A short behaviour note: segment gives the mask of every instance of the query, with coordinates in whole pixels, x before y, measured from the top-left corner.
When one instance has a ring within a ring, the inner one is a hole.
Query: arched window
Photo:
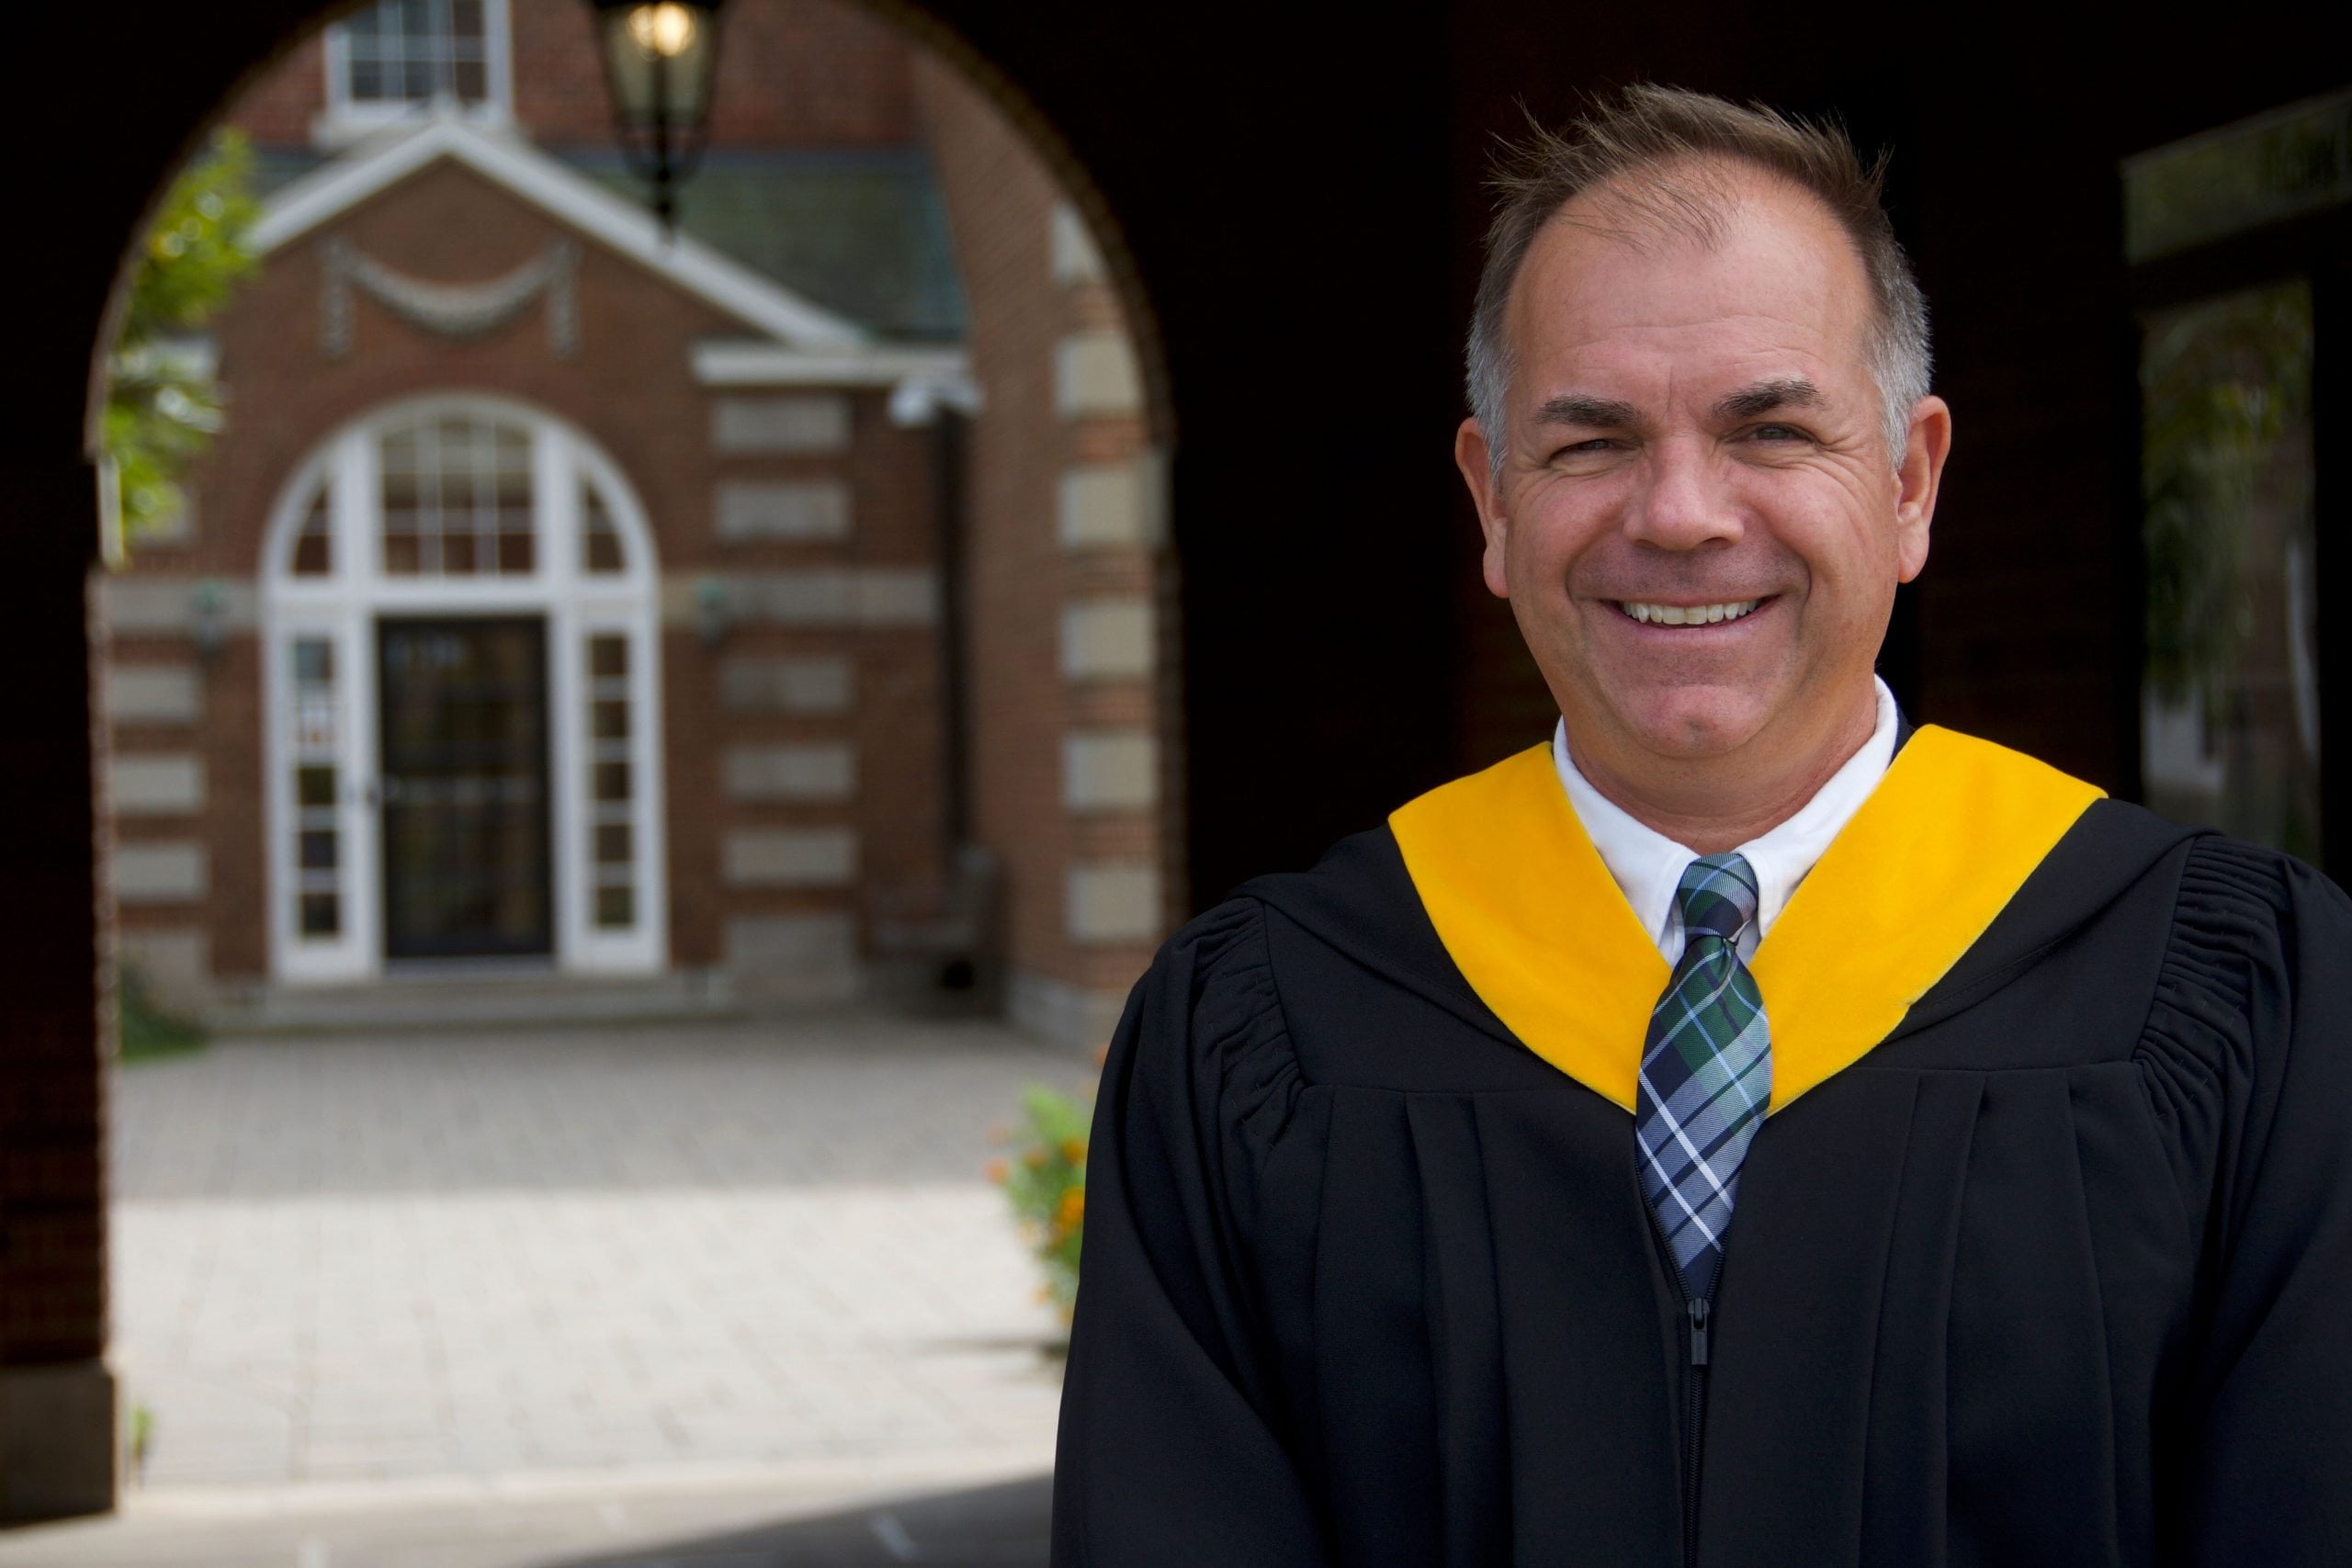
[[[321,446],[287,483],[266,547],[262,593],[269,657],[266,734],[274,970],[286,981],[365,978],[407,962],[543,960],[567,971],[649,973],[666,960],[658,707],[658,588],[650,534],[632,489],[588,438],[564,423],[504,399],[447,396],[403,401],[353,423]]]

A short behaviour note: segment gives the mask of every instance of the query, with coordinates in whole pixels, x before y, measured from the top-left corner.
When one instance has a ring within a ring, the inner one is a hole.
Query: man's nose
[[[1667,438],[1651,446],[1623,522],[1626,535],[1634,541],[1677,551],[1698,549],[1716,541],[1736,542],[1741,536],[1740,510],[1708,439],[1695,436]]]

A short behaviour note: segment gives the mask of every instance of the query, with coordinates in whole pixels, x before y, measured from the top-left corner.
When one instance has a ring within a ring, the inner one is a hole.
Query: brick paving
[[[198,1056],[131,1066],[118,1077],[113,1155],[114,1360],[129,1398],[153,1413],[144,1495],[461,1478],[691,1472],[697,1467],[919,1465],[1012,1473],[1048,1462],[1058,1379],[1040,1347],[1056,1330],[1000,1194],[978,1172],[1027,1083],[1084,1088],[1091,1066],[990,1024],[901,1021],[853,1013],[776,1024],[699,1024],[219,1043]]]

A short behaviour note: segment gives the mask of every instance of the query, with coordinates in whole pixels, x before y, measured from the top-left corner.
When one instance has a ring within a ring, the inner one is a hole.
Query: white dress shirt
[[[1895,744],[1898,713],[1890,689],[1876,678],[1877,720],[1871,737],[1793,817],[1737,848],[1756,874],[1759,888],[1758,914],[1740,938],[1739,953],[1749,959],[1797,886],[1878,784],[1891,762]],[[1581,773],[1569,755],[1564,720],[1556,726],[1553,746],[1555,764],[1570,802],[1604,863],[1669,965],[1678,962],[1686,940],[1676,894],[1683,874],[1698,852],[1645,826],[1600,793]]]

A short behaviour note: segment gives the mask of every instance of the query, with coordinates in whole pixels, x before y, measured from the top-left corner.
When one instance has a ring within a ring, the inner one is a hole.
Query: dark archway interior
[[[2115,168],[2124,154],[2341,85],[2344,68],[2294,7],[2243,9],[2188,29],[2120,19],[2103,36],[2057,35],[2051,14],[1970,12],[1963,34],[1895,8],[1838,4],[1802,14],[1708,3],[1575,16],[1534,0],[1469,0],[1348,15],[1304,5],[1148,9],[1064,0],[934,0],[923,8],[1025,94],[1087,169],[1121,227],[1159,322],[1175,422],[1174,524],[1182,566],[1191,886],[1199,905],[1253,872],[1297,864],[1425,786],[1540,736],[1545,712],[1500,613],[1476,591],[1471,528],[1448,455],[1460,404],[1454,346],[1475,275],[1487,148],[1520,112],[1557,118],[1581,91],[1645,75],[1843,118],[1865,143],[1894,147],[1894,206],[1937,313],[1941,387],[1959,410],[1959,443],[1928,577],[1900,610],[1887,668],[1917,714],[2014,742],[2106,784],[2132,789],[2137,656],[2135,396]],[[96,502],[83,452],[85,388],[116,268],[147,200],[240,75],[324,8],[311,0],[255,0],[232,6],[41,6],[0,69],[26,145],[12,169],[16,321],[0,479],[15,553],[0,642],[11,663],[0,874],[7,888],[0,1014],[0,1368],[61,1363],[98,1355],[104,1322],[87,694],[80,649]]]

